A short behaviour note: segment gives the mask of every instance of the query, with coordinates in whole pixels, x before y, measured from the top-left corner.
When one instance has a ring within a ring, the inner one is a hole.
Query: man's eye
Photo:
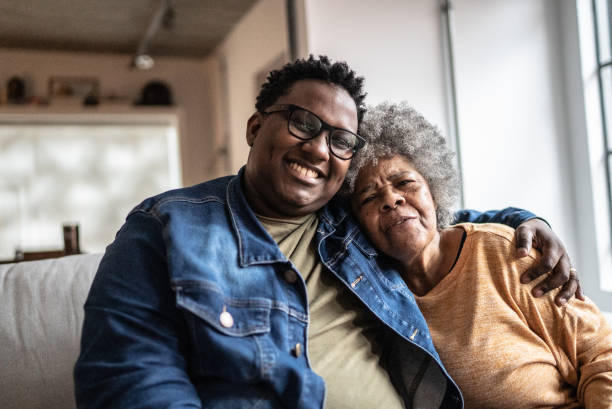
[[[313,115],[306,111],[302,110],[296,110],[291,114],[290,121],[291,126],[296,130],[310,135],[317,135],[321,127],[320,121]]]
[[[414,182],[414,180],[410,179],[402,179],[404,180],[400,180],[397,184],[399,186],[404,186],[410,184],[412,182]]]
[[[298,129],[305,132],[309,133],[315,130],[316,129],[316,125],[315,124],[297,120],[293,120],[293,125]]]
[[[350,141],[345,138],[341,137],[333,137],[331,142],[333,146],[340,149],[347,150],[353,149],[353,145]]]

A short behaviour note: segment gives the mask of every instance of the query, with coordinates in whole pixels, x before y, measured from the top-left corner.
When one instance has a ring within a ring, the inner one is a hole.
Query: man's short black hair
[[[331,63],[327,56],[322,55],[317,59],[311,54],[308,59],[301,59],[288,63],[278,70],[274,70],[269,73],[265,83],[261,87],[259,94],[256,99],[255,109],[260,112],[273,105],[280,96],[288,93],[291,86],[298,81],[308,79],[316,79],[335,84],[345,89],[353,99],[357,107],[358,123],[360,124],[366,109],[364,102],[366,94],[363,90],[364,78],[356,75],[346,62],[337,62]]]

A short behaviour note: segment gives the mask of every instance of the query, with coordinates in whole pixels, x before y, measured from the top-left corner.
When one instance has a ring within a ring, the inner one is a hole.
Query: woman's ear
[[[261,121],[262,117],[259,112],[255,112],[247,121],[246,138],[248,146],[253,146],[256,137],[261,127]]]

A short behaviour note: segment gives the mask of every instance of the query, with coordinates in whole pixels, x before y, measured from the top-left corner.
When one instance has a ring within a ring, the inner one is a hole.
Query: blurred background
[[[457,160],[463,179],[461,206],[483,210],[513,206],[526,208],[545,218],[566,244],[587,293],[603,310],[612,312],[612,235],[610,182],[612,107],[610,6],[608,0],[330,0],[109,0],[102,2],[94,0],[4,0],[0,2],[0,259],[13,260],[25,254],[63,249],[62,225],[79,227],[80,252],[103,252],[131,209],[148,196],[176,187],[191,185],[237,171],[245,162],[249,150],[244,138],[247,118],[253,113],[255,96],[268,71],[300,56],[324,54],[347,63],[366,79],[367,103],[406,100],[438,126],[458,153]]]

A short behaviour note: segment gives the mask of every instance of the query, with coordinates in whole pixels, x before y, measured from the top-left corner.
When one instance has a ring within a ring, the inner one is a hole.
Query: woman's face
[[[362,226],[366,231],[370,239],[377,248],[388,255],[399,260],[404,260],[421,253],[437,234],[436,206],[434,202],[427,183],[411,162],[401,155],[380,158],[376,166],[368,165],[360,171],[355,184],[355,191],[351,199],[352,208]]]

